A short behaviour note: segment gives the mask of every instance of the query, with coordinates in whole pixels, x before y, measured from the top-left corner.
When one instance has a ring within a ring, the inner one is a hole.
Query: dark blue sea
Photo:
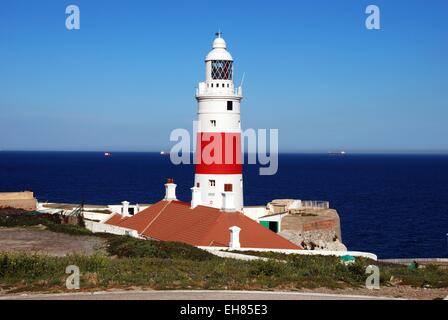
[[[374,252],[381,258],[416,257],[448,257],[448,156],[408,155],[351,155],[341,156],[321,155],[281,154],[279,160],[279,172],[273,176],[258,176],[258,166],[246,165],[244,169],[245,189],[245,205],[265,204],[275,198],[294,198],[306,200],[328,200],[333,208],[337,209],[341,217],[343,241],[349,249]],[[153,203],[164,197],[164,185],[166,178],[173,177],[178,185],[177,194],[181,200],[189,201],[194,171],[193,165],[173,166],[168,157],[153,153],[115,153],[110,157],[104,157],[103,153],[61,152],[0,152],[0,191],[33,190],[40,201],[99,204],[112,204],[126,200],[132,203]]]

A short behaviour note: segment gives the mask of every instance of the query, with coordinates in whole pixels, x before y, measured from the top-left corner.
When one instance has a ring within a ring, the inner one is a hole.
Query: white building
[[[206,75],[205,82],[199,83],[196,95],[198,103],[198,132],[197,140],[195,185],[192,192],[200,195],[198,204],[228,210],[225,202],[234,204],[235,208],[230,208],[239,211],[243,211],[243,189],[242,166],[241,139],[240,104],[242,98],[242,87],[235,88],[233,80],[233,59],[227,48],[225,41],[219,32],[213,43],[213,48],[206,57],[205,62]]]

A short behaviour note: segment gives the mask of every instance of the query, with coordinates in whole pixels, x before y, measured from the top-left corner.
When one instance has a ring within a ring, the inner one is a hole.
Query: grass
[[[364,258],[356,258],[355,264],[351,264],[341,269],[340,259],[336,257],[310,256],[306,256],[290,254],[291,255],[273,252],[263,252],[247,251],[243,252],[235,251],[234,252],[284,261],[288,264],[292,264],[299,269],[306,270],[309,276],[322,275],[330,273],[336,278],[348,284],[355,285],[365,281],[366,277],[365,271],[368,265],[377,265],[380,269],[380,279],[381,285],[392,285],[391,279],[397,283],[414,287],[441,288],[448,288],[448,272],[447,268],[435,265],[429,265],[416,269],[410,269],[403,265],[380,262]],[[349,270],[349,273],[344,272]]]
[[[422,269],[410,270],[405,266],[381,263],[363,258],[357,258],[355,263],[347,266],[341,263],[339,258],[330,256],[312,256],[290,255],[268,252],[243,252],[247,254],[273,258],[267,261],[244,261],[220,258],[190,245],[178,243],[153,241],[110,235],[94,235],[81,226],[60,225],[50,217],[19,215],[8,215],[7,220],[0,210],[0,226],[30,226],[40,224],[47,226],[49,230],[71,234],[83,234],[107,239],[107,255],[95,255],[91,256],[75,255],[60,257],[0,252],[0,288],[9,292],[32,291],[65,291],[66,267],[70,265],[79,266],[81,273],[81,288],[86,290],[95,289],[122,288],[136,287],[158,289],[223,289],[246,290],[295,290],[322,287],[330,288],[363,287],[367,276],[365,272],[367,266],[373,264],[380,267],[382,286],[392,286],[391,277],[403,284],[417,287],[448,288],[448,270],[435,266],[428,266]]]

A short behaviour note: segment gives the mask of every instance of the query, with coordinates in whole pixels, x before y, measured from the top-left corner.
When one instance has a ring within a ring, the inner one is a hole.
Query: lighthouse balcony
[[[242,87],[235,88],[232,86],[227,86],[227,84],[222,83],[222,86],[216,85],[213,87],[208,86],[203,82],[202,81],[196,91],[196,98],[212,96],[214,97],[225,96],[229,96],[242,98]]]

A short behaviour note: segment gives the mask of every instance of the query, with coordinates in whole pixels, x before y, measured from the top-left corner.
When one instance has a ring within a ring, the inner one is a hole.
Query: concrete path
[[[367,296],[347,295],[311,293],[289,292],[273,292],[251,291],[213,291],[201,290],[195,291],[179,290],[177,291],[124,291],[104,292],[82,293],[52,294],[29,294],[0,296],[0,300],[390,300],[394,298]]]

